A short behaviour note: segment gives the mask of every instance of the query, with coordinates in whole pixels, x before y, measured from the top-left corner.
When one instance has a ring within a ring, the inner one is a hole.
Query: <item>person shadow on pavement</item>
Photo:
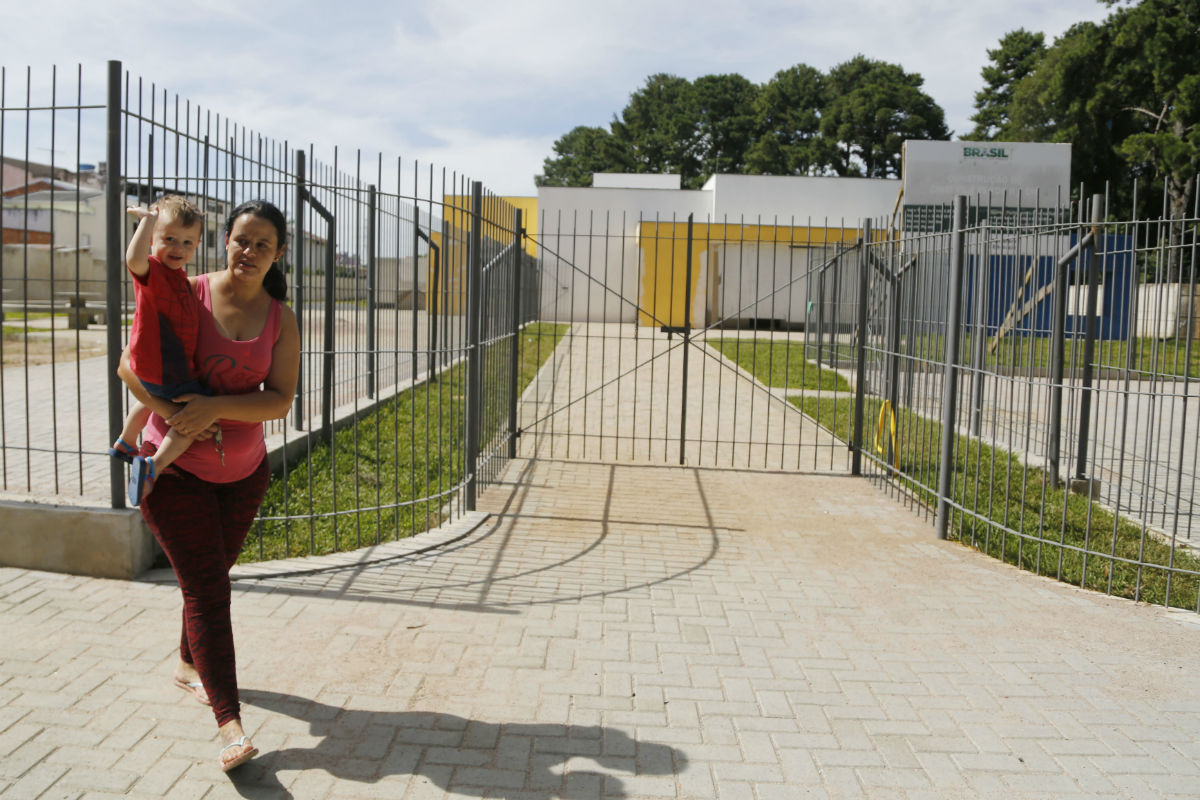
[[[685,753],[668,745],[638,741],[618,728],[557,724],[487,722],[439,712],[371,710],[335,707],[304,698],[269,691],[241,689],[241,701],[252,706],[308,722],[310,735],[321,738],[313,747],[264,748],[261,756],[230,774],[235,787],[245,797],[292,797],[276,776],[282,771],[324,770],[338,780],[373,783],[392,775],[410,775],[457,794],[493,797],[518,796],[526,800],[542,800],[629,796],[618,773],[629,774],[634,781],[666,782],[653,795],[674,795],[675,778],[688,763]]]

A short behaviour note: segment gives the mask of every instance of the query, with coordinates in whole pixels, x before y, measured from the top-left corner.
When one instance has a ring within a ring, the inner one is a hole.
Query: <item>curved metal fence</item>
[[[937,531],[1027,569],[1101,592],[1200,611],[1200,529],[1196,524],[1200,381],[1197,209],[1185,217],[1115,220],[1103,196],[1024,207],[1020,199],[962,198],[903,226],[842,224],[833,240],[811,224],[750,225],[754,220],[542,215],[540,239],[526,238],[520,211],[467,177],[446,169],[270,138],[110,65],[106,75],[0,70],[0,160],[3,164],[3,335],[0,346],[0,492],[26,500],[122,508],[125,470],[105,454],[123,421],[127,396],[115,373],[133,303],[122,255],[132,229],[122,207],[173,192],[188,194],[206,211],[204,240],[191,270],[207,272],[224,264],[223,219],[238,202],[260,197],[279,205],[290,223],[285,268],[302,338],[301,377],[290,415],[266,427],[275,474],[247,558],[326,552],[397,538],[460,515],[518,451],[518,398],[570,324],[562,359],[550,362],[521,454],[578,457],[700,459],[751,464],[749,453],[809,453],[803,461],[864,474],[935,523]],[[786,422],[799,444],[788,450],[730,423],[757,414]],[[631,402],[652,408],[623,428],[597,416]],[[795,361],[821,378],[812,390],[786,381]],[[702,285],[702,316],[676,287]],[[766,397],[758,412],[740,400]],[[704,260],[703,281],[687,270]]]
[[[5,317],[0,384],[0,489],[23,498],[124,508],[125,468],[105,454],[127,411],[127,395],[114,370],[126,340],[133,299],[122,258],[133,227],[123,207],[150,203],[165,193],[185,194],[205,211],[204,236],[190,271],[201,273],[223,268],[225,253],[223,222],[237,203],[263,198],[280,207],[289,223],[289,239],[282,263],[302,335],[300,380],[290,416],[265,426],[276,479],[263,509],[251,553],[258,557],[323,552],[382,541],[438,524],[468,509],[508,456],[510,407],[515,403],[511,376],[520,337],[537,309],[536,263],[523,252],[520,217],[513,207],[465,176],[432,166],[339,153],[322,159],[310,147],[274,140],[124,71],[112,61],[106,77],[0,73],[0,153],[4,166],[4,248],[0,258]],[[33,157],[45,150],[51,155],[48,165]]]

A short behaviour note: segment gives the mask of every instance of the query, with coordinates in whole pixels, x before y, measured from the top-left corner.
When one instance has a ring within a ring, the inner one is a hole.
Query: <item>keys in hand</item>
[[[219,456],[222,467],[225,465],[225,455],[223,447],[223,441],[221,427],[218,424],[218,429],[214,435],[213,440]]]

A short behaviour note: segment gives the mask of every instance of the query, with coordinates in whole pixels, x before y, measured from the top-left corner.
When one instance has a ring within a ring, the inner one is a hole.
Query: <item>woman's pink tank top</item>
[[[217,330],[213,317],[208,274],[198,276],[194,285],[201,308],[196,357],[200,379],[212,394],[242,394],[258,390],[270,371],[273,351],[280,327],[281,301],[272,300],[266,324],[257,339],[245,341],[229,340]],[[258,467],[266,453],[262,422],[221,421],[224,456],[223,466],[214,441],[195,442],[175,461],[175,465],[204,480],[215,483],[230,483],[247,477]],[[144,437],[158,447],[168,427],[160,417],[151,415]]]

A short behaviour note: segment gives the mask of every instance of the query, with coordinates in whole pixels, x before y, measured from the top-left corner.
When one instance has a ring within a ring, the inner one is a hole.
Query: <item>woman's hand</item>
[[[219,403],[209,396],[189,393],[173,398],[173,402],[183,404],[183,408],[165,420],[172,429],[196,441],[206,441],[218,431]]]

